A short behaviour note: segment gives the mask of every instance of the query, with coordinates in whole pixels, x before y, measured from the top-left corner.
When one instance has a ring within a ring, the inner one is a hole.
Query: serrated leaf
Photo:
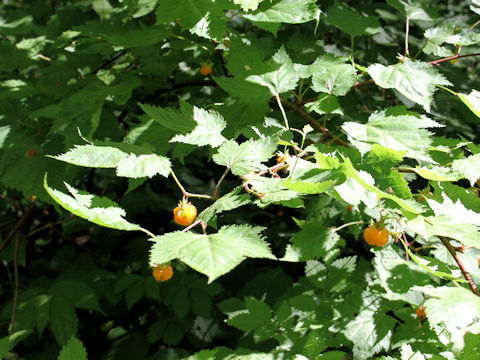
[[[479,178],[480,180],[480,154],[476,154],[468,157],[464,159],[458,159],[453,161],[452,166],[453,169],[462,174],[470,181],[472,187]]]
[[[134,178],[152,177],[159,174],[165,177],[168,177],[171,167],[170,159],[154,154],[136,156],[134,153],[129,156],[116,164],[116,171],[118,176]]]
[[[274,1],[263,2],[259,9],[253,14],[244,15],[244,17],[252,21],[258,22],[277,23],[282,23],[299,24],[318,19],[321,12],[314,0],[272,0]]]
[[[412,170],[422,177],[429,180],[440,181],[457,181],[459,180],[464,176],[448,168],[439,166],[421,167],[418,166]]]
[[[213,147],[217,147],[223,144],[226,140],[221,133],[226,125],[225,121],[219,113],[214,111],[208,111],[194,106],[193,118],[196,123],[195,128],[190,133],[183,135],[175,135],[169,142],[181,142],[183,143],[201,146],[209,145]]]
[[[165,127],[178,132],[182,133],[186,133],[191,131],[195,126],[195,122],[189,117],[175,109],[171,108],[164,108],[151,105],[147,104],[143,104],[139,103],[140,108],[149,116],[157,122]]]
[[[340,3],[336,0],[333,6],[327,9],[325,15],[328,22],[351,36],[373,35],[381,30],[381,26],[377,18],[373,16],[365,16]]]
[[[62,297],[69,301],[74,307],[83,309],[96,310],[101,311],[99,305],[97,296],[93,289],[85,283],[80,281],[70,280],[64,280],[62,281],[57,281],[49,290],[49,294],[56,297]]]
[[[248,332],[252,331],[260,327],[268,324],[271,320],[271,310],[268,304],[266,303],[251,297],[245,298],[246,309],[242,310],[229,314],[229,318],[227,321],[228,324],[237,328],[243,331]]]
[[[69,339],[77,333],[78,329],[78,319],[75,313],[73,306],[65,299],[61,297],[52,297],[49,302],[50,308],[50,322],[54,336],[57,341],[60,345],[65,345]]]
[[[433,99],[433,95],[436,89],[435,85],[453,85],[431,65],[420,61],[405,61],[405,62],[387,66],[379,64],[375,64],[368,67],[367,71],[378,86],[388,89],[394,89],[398,91],[407,98],[423,106],[426,111],[430,111],[431,103]]]
[[[429,323],[435,330],[439,334],[452,345],[454,351],[458,353],[464,348],[464,337],[467,332],[472,332],[477,333],[479,324],[480,314],[480,298],[465,288],[451,287],[446,286],[434,288],[430,286],[416,287],[415,289],[423,292],[427,298],[424,304]]]
[[[225,23],[222,19],[218,18],[217,14],[208,11],[192,28],[188,29],[191,33],[204,38],[217,41],[222,39],[225,33],[226,28]]]
[[[461,93],[457,93],[457,95],[464,104],[478,117],[480,117],[480,92],[476,90],[473,90],[467,95]]]
[[[400,11],[407,17],[412,20],[427,21],[432,21],[435,15],[434,10],[435,8],[432,9],[431,3],[427,0],[428,1],[420,0],[387,0],[388,4]]]
[[[291,178],[287,178],[282,181],[282,185],[286,188],[300,193],[307,194],[318,194],[323,193],[330,189],[335,185],[336,181],[334,180],[329,180],[321,182],[312,182],[298,181],[294,181],[293,182]]]
[[[241,7],[244,11],[255,10],[257,9],[259,5],[263,0],[233,0],[235,4],[237,4],[241,6]]]
[[[312,76],[312,87],[314,91],[326,93],[337,96],[344,96],[353,86],[359,77],[356,73],[355,69],[349,64],[345,63],[348,59],[344,57],[338,57],[328,54],[318,58],[310,65],[308,65],[308,71]]]
[[[343,171],[346,176],[351,178],[355,180],[367,190],[375,193],[378,197],[392,200],[405,210],[414,214],[418,214],[424,211],[415,201],[402,199],[397,196],[387,193],[378,189],[374,186],[368,183],[363,179],[361,177],[357,171],[353,166],[349,158],[345,158],[343,166]]]
[[[247,194],[239,194],[243,187],[238,187],[229,193],[223,196],[214,203],[204,210],[198,215],[198,219],[201,219],[208,223],[216,214],[226,211],[234,209],[247,204],[251,203],[250,196]]]
[[[272,60],[280,66],[277,70],[259,75],[250,75],[245,80],[267,87],[270,91],[272,95],[277,96],[282,93],[295,89],[300,78],[300,75],[295,70],[294,66],[284,48],[283,47],[273,56]]]
[[[356,317],[345,326],[343,333],[354,344],[353,349],[355,358],[362,360],[371,359],[373,355],[383,350],[389,349],[395,323],[394,319],[379,313],[380,307],[378,300],[370,304],[360,311]]]
[[[320,115],[327,114],[336,114],[343,115],[343,112],[338,101],[338,99],[330,94],[322,93],[317,98],[314,102],[310,102],[305,105],[305,109],[309,112],[313,111]]]
[[[44,187],[48,194],[59,204],[68,211],[78,216],[96,224],[110,228],[129,231],[135,231],[140,229],[139,225],[128,222],[124,217],[126,215],[125,210],[121,208],[108,198],[103,198],[84,192],[78,190],[65,183],[65,184],[72,196],[51,188],[47,185],[47,174],[45,174],[44,181]]]
[[[291,244],[288,245],[284,257],[279,260],[286,261],[293,261],[295,262],[311,260],[319,257],[328,263],[332,261],[334,257],[340,253],[340,247],[343,247],[345,244],[344,240],[340,238],[336,231],[327,228],[322,224],[318,222],[312,222],[304,225],[299,232],[295,233],[290,240]]]
[[[102,168],[111,168],[116,166],[116,164],[128,156],[128,154],[114,147],[89,145],[75,145],[74,148],[63,154],[55,156],[51,156],[52,158],[69,163],[79,166]]]
[[[413,219],[409,220],[407,224],[410,229],[427,239],[433,236],[442,236],[454,239],[468,246],[480,249],[480,236],[479,227],[475,225],[466,223],[458,223],[454,217],[450,215],[441,215],[434,217],[433,216],[427,217],[419,216]]]
[[[443,201],[442,203],[436,201],[432,199],[426,199],[430,207],[434,212],[436,216],[445,215],[449,217],[452,224],[461,224],[465,223],[480,226],[480,214],[474,211],[468,209],[458,200],[454,203],[446,194],[442,193]]]
[[[80,340],[72,336],[68,341],[62,348],[56,360],[87,360],[87,352],[85,348]]]
[[[246,257],[259,258],[275,258],[271,252],[267,243],[263,241],[260,232],[264,229],[260,227],[251,227],[247,225],[240,225],[238,226],[227,226],[223,227],[216,233],[207,235],[190,233],[185,233],[177,231],[156,237],[151,241],[155,242],[150,251],[150,265],[152,266],[170,261],[174,259],[178,259],[199,272],[208,276],[210,282],[230,271],[243,261]]]
[[[225,166],[231,169],[232,173],[239,176],[245,175],[252,171],[261,170],[267,167],[261,164],[271,158],[277,148],[277,142],[268,136],[267,138],[256,140],[251,139],[241,144],[239,144],[233,140],[226,142],[219,148],[217,153],[212,156],[215,163]]]
[[[373,144],[379,144],[385,147],[393,149],[397,151],[406,151],[405,157],[432,162],[427,153],[432,141],[431,137],[432,133],[425,129],[429,128],[443,126],[438,123],[423,116],[417,116],[412,113],[386,110],[373,113],[369,118],[367,124],[362,124],[354,122],[347,122],[342,125],[343,130],[347,135],[351,143],[363,153],[368,152]]]

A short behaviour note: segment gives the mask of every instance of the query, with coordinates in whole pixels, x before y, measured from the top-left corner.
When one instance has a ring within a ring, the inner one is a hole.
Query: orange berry
[[[205,65],[200,68],[200,72],[203,76],[207,76],[212,73],[212,69],[211,66],[210,66]]]
[[[183,226],[187,226],[191,225],[194,221],[197,215],[197,208],[192,204],[184,199],[178,205],[173,211],[174,217],[174,221],[178,224]]]
[[[371,225],[367,228],[366,228],[363,235],[365,240],[369,245],[382,247],[383,246],[388,242],[389,232],[388,230],[382,227],[382,228],[377,227],[377,225]]]
[[[34,148],[30,148],[26,154],[25,156],[30,157],[34,156],[36,154],[36,150]]]
[[[173,275],[173,270],[171,266],[169,265],[157,265],[153,270],[153,276],[157,282],[161,282],[169,280]]]
[[[350,205],[347,206],[347,211],[351,211],[352,210],[352,206]]]
[[[422,321],[426,319],[427,315],[426,316],[425,307],[423,306],[421,306],[417,308],[416,313],[418,319],[422,320]]]

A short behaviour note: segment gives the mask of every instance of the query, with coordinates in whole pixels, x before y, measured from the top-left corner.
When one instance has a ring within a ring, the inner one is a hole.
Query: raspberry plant
[[[141,0],[35,1],[8,0],[0,9],[0,152],[2,295],[0,354],[2,358],[115,359],[440,359],[477,359],[480,348],[480,205],[479,86],[480,1],[401,0],[342,2],[335,0]],[[179,200],[193,201],[198,209],[180,230],[171,215]],[[380,247],[367,246],[362,236],[371,222],[380,223],[385,235]]]

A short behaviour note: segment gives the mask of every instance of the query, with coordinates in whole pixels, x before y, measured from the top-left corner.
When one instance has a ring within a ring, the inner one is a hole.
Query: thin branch
[[[344,228],[352,225],[362,224],[365,222],[361,221],[354,221],[356,222],[352,222],[346,223],[332,230],[336,232]]]
[[[230,77],[230,75],[227,68],[226,67],[225,61],[222,53],[218,48],[215,52],[217,56],[218,57],[225,77]],[[213,44],[216,46],[218,45],[217,41],[213,40]]]
[[[427,63],[430,64],[434,66],[438,66],[441,63],[446,62],[451,60],[463,58],[470,57],[480,56],[480,53],[471,53],[473,54],[468,54],[462,55],[458,54],[448,57],[440,59],[434,60]]]
[[[289,126],[288,120],[284,109],[282,105],[282,100],[278,94],[277,95],[276,93],[275,98],[280,109],[283,117],[284,119],[285,125],[288,131],[290,129]]]
[[[21,238],[20,234],[17,234],[15,241],[14,255],[13,259],[14,273],[14,291],[12,303],[12,311],[9,329],[9,333],[12,334],[15,332],[15,322],[18,303],[19,283],[18,260],[18,253],[19,245]]]
[[[37,208],[35,207],[31,207],[17,222],[8,234],[0,245],[0,251],[2,251],[8,244],[13,237],[22,227],[29,218],[33,215]]]
[[[450,243],[447,238],[443,236],[439,236],[439,238],[453,257],[454,258],[462,273],[466,280],[467,280],[470,287],[472,291],[475,295],[480,296],[480,294],[477,289],[470,275],[459,258],[455,249]]]
[[[213,196],[214,198],[218,198],[218,197],[217,193],[222,182],[226,176],[229,172],[230,171],[230,167],[227,167],[227,168],[219,180],[213,192]]]
[[[152,233],[146,229],[145,229],[141,227],[140,228],[139,230],[145,233],[151,237],[151,238],[155,238],[156,236]]]
[[[406,19],[406,23],[405,38],[405,56],[408,57],[409,57],[409,46],[408,42],[409,36],[409,23],[410,19],[407,15]]]
[[[311,126],[318,130],[322,132],[325,137],[333,139],[338,144],[346,147],[350,147],[350,145],[342,140],[335,137],[328,129],[324,127],[314,119],[302,109],[294,104],[288,101],[281,99],[282,104],[291,110],[295,112],[310,123]]]
[[[192,197],[210,199],[214,199],[214,197],[209,195],[203,194],[196,194],[187,192],[178,179],[173,171],[174,170],[170,170],[170,174],[171,174],[178,187],[179,187],[182,192],[183,196],[189,198],[187,197]]]

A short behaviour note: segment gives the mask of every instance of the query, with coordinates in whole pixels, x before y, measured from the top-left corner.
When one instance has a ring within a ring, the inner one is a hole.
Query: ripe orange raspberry
[[[366,228],[363,235],[365,240],[369,245],[382,247],[383,246],[388,242],[389,232],[388,230],[375,224],[374,224]]]
[[[425,307],[423,306],[421,306],[417,308],[416,312],[417,318],[421,320],[421,321],[425,320],[427,315],[426,316]]]
[[[36,150],[34,148],[30,148],[26,154],[25,155],[25,156],[30,157],[34,156],[36,154]]]
[[[169,265],[157,265],[153,270],[152,274],[156,281],[159,282],[163,282],[169,280],[173,275],[173,270],[171,266]]]
[[[189,202],[184,198],[173,211],[174,217],[174,221],[178,224],[183,226],[187,226],[191,225],[194,221],[197,215],[197,209],[194,205]]]
[[[203,76],[207,76],[212,73],[212,67],[207,65],[205,65],[200,68],[200,72]]]

